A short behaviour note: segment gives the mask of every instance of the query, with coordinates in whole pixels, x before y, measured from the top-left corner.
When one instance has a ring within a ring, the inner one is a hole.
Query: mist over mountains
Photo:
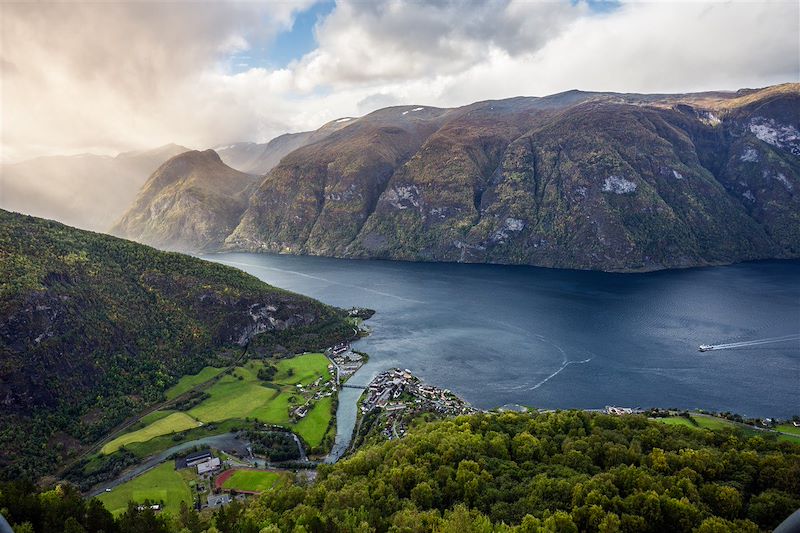
[[[0,165],[0,207],[37,216],[54,219],[79,228],[105,232],[130,206],[138,192],[149,176],[166,160],[189,149],[182,146],[172,144],[151,150],[122,153],[114,157],[91,154],[42,157],[13,164]]]

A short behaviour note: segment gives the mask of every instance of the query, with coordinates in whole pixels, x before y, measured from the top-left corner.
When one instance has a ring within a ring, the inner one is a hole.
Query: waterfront
[[[800,347],[795,341],[700,353],[698,345],[794,335],[800,330],[800,262],[761,262],[722,267],[637,274],[615,274],[487,265],[432,264],[365,261],[236,253],[206,256],[244,270],[271,284],[308,295],[340,307],[365,306],[378,311],[367,323],[374,333],[353,346],[371,355],[368,363],[350,380],[353,385],[366,385],[378,372],[394,367],[407,368],[430,384],[449,389],[480,409],[513,403],[543,408],[601,408],[606,405],[679,407],[737,412],[749,416],[789,416],[799,413]],[[342,390],[338,424],[346,427],[355,414],[354,399],[350,414],[343,412],[358,390]]]

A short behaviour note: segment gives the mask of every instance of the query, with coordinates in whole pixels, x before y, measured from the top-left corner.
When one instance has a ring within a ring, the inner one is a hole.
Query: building
[[[220,468],[221,464],[221,459],[217,457],[213,457],[208,460],[204,462],[197,464],[197,470],[200,475],[215,471]]]
[[[187,455],[185,458],[186,466],[191,467],[203,462],[209,461],[212,457],[211,450],[204,450]]]

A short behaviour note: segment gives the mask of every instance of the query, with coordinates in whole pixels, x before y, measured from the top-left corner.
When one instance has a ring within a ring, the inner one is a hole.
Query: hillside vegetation
[[[135,531],[189,531],[254,532],[430,532],[462,533],[481,532],[677,532],[717,533],[770,531],[800,505],[800,446],[757,437],[748,438],[729,429],[700,431],[653,422],[641,416],[618,417],[574,411],[541,414],[479,414],[419,425],[403,438],[367,447],[339,464],[322,466],[314,485],[282,485],[243,505],[235,504],[204,518],[184,509],[174,515],[157,516],[131,508],[116,521],[123,531],[133,531],[136,524],[147,524],[148,528]],[[26,506],[18,506],[10,515],[11,522],[41,523],[53,515],[48,506],[58,506],[59,498],[26,496]],[[73,515],[82,525],[99,518],[74,505],[68,508],[76,514],[61,513],[60,520]],[[0,507],[9,505],[20,491],[17,487],[0,488]]]
[[[55,467],[137,411],[163,398],[164,392],[183,375],[197,373],[206,366],[227,367],[240,358],[245,345],[255,354],[312,350],[346,338],[352,333],[341,312],[305,297],[271,287],[256,278],[235,269],[178,254],[167,253],[117,238],[74,229],[54,222],[0,211],[0,396],[4,405],[0,418],[0,476],[8,478],[52,472]]]
[[[158,168],[147,180],[133,205],[111,229],[111,233],[122,237],[129,238],[166,249],[182,249],[201,250],[211,247],[218,247],[236,226],[248,203],[249,197],[257,183],[256,177],[233,169],[224,164],[217,153],[212,150],[200,151],[190,151],[171,158]]]
[[[226,249],[426,261],[485,262],[618,271],[646,270],[726,263],[751,259],[798,257],[800,246],[800,84],[789,84],[761,90],[674,96],[571,92],[545,97],[482,102],[455,109],[407,106],[383,109],[356,120],[322,140],[289,153],[263,180],[235,231],[226,240]]]

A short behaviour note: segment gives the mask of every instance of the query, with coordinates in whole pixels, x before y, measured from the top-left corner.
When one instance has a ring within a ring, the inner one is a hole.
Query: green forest
[[[367,446],[339,464],[320,466],[315,484],[287,484],[242,504],[234,504],[212,514],[200,513],[185,508],[175,515],[159,515],[131,507],[114,521],[93,502],[85,502],[67,486],[41,494],[17,482],[0,487],[0,509],[20,531],[77,532],[122,531],[255,533],[277,531],[312,532],[543,532],[748,532],[769,531],[800,506],[800,445],[743,434],[732,429],[702,430],[657,423],[642,416],[615,417],[573,410],[541,414],[487,413],[417,424],[405,438]]]
[[[0,478],[13,479],[51,474],[126,419],[164,398],[164,392],[184,375],[197,373],[205,366],[229,367],[242,358],[246,349],[251,357],[316,349],[334,344],[353,336],[344,312],[299,295],[275,288],[239,270],[180,254],[163,252],[125,240],[72,228],[58,223],[0,210],[0,396],[5,400],[0,419]]]

